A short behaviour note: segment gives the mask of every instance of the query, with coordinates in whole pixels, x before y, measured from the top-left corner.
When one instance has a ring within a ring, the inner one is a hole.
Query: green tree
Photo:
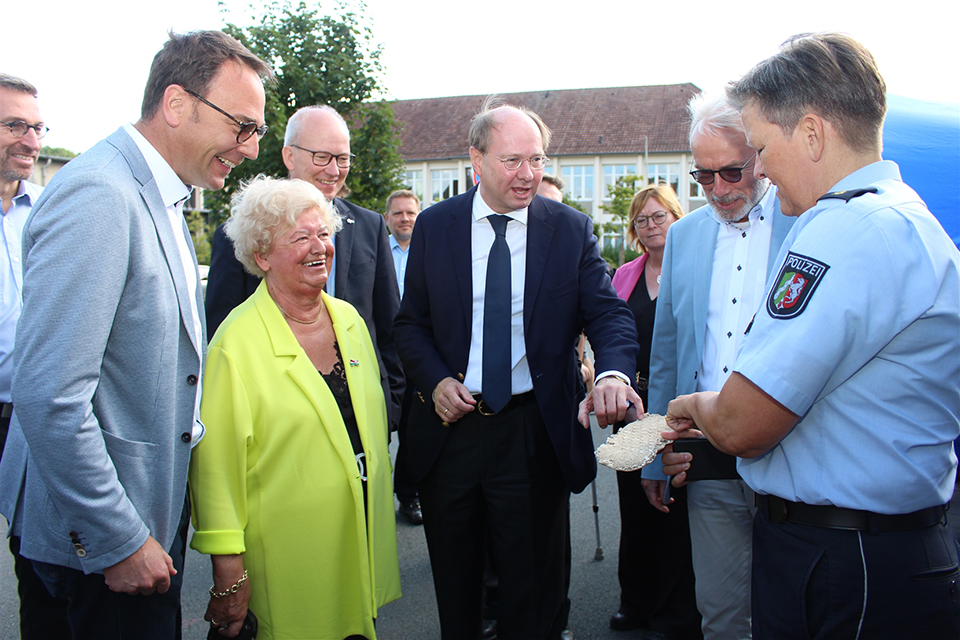
[[[277,82],[266,87],[265,120],[271,131],[260,141],[260,156],[232,170],[223,189],[209,197],[212,228],[228,215],[230,197],[242,183],[261,173],[278,177],[287,176],[281,153],[287,119],[301,107],[317,104],[331,105],[351,124],[352,134],[351,150],[357,157],[346,184],[356,196],[350,199],[364,207],[379,209],[390,191],[398,187],[402,160],[398,151],[400,142],[392,110],[387,103],[366,104],[381,88],[381,46],[373,44],[373,36],[362,15],[366,5],[341,0],[332,4],[333,11],[323,11],[321,2],[310,3],[287,0],[264,0],[260,8],[253,7],[261,21],[246,28],[228,22],[223,31],[235,37],[274,68]]]
[[[211,255],[211,246],[209,234],[210,230],[200,210],[192,210],[187,215],[187,223],[197,256],[197,260],[199,264],[209,264]]]
[[[67,158],[75,158],[78,154],[67,149],[58,147],[43,146],[40,150],[39,154]]]
[[[630,205],[637,191],[637,184],[640,179],[635,175],[628,175],[617,179],[615,185],[607,185],[607,192],[611,199],[610,203],[599,207],[604,211],[613,216],[613,220],[604,224],[604,231],[619,234],[621,241],[619,248],[619,254],[616,266],[621,266],[626,261],[626,228]]]

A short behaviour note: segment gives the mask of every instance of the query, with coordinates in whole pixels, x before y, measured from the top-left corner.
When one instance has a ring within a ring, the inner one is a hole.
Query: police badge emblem
[[[789,252],[774,284],[769,293],[766,305],[768,313],[772,318],[781,319],[788,319],[796,317],[804,310],[818,285],[829,268],[826,264],[799,254]]]

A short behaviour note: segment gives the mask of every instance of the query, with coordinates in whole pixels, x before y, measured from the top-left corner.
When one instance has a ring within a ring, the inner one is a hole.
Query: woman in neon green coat
[[[400,590],[386,412],[377,359],[366,325],[353,307],[322,292],[333,256],[332,236],[341,223],[319,190],[304,181],[259,178],[237,194],[226,230],[247,270],[265,278],[253,296],[230,313],[210,343],[204,376],[201,415],[207,431],[193,453],[190,476],[194,528],[193,548],[212,555],[214,580],[206,618],[228,638],[238,633],[248,607],[260,618],[260,638],[330,639],[375,638],[374,621],[379,607],[400,597]]]

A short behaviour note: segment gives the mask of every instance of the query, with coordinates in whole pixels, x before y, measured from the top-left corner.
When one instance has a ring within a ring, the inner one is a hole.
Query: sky
[[[776,51],[791,34],[813,31],[841,31],[856,37],[874,54],[891,94],[935,102],[960,103],[955,62],[960,51],[955,22],[955,0],[802,0],[682,0],[488,0],[482,3],[445,0],[367,0],[363,15],[382,51],[384,97],[394,99],[691,82],[704,90],[718,90]],[[39,88],[41,113],[51,130],[43,143],[82,152],[126,122],[136,121],[150,62],[165,40],[167,30],[219,29],[228,21],[241,25],[250,24],[249,0],[32,0],[28,3],[0,0],[0,11],[13,18],[0,27],[0,71],[24,77]],[[336,3],[324,0],[320,6],[333,10]],[[229,11],[225,20],[219,4]]]

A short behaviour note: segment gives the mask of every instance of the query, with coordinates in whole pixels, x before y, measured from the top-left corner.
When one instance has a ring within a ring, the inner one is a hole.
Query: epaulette
[[[868,193],[877,193],[878,189],[875,187],[869,187],[871,188],[855,189],[828,193],[818,198],[818,202],[829,199],[840,199],[848,202],[852,199],[856,198]]]

